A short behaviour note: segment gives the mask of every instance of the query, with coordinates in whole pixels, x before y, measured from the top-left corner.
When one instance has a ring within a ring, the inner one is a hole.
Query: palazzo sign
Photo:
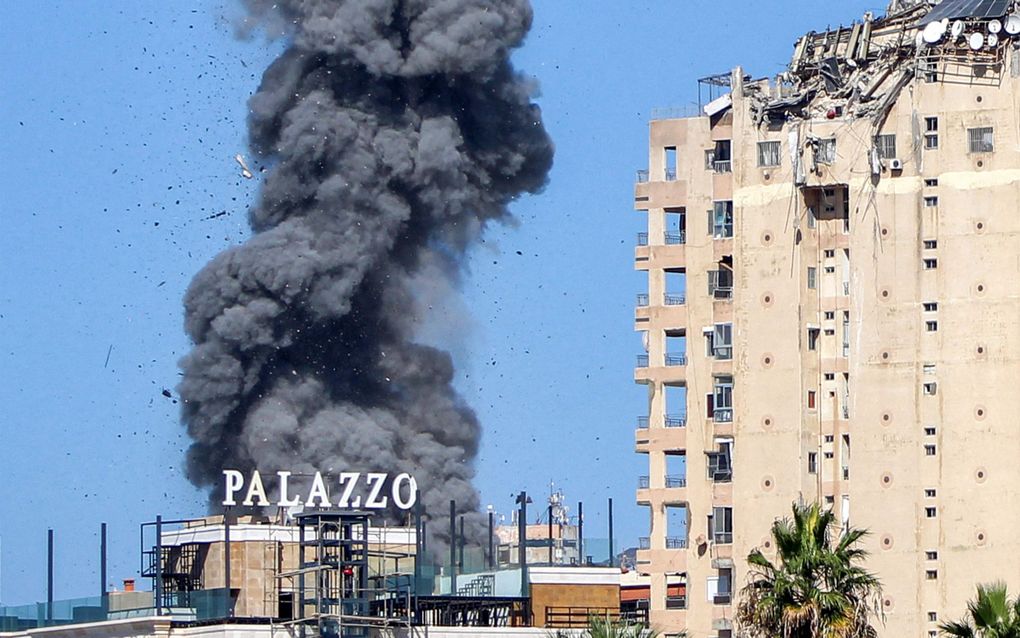
[[[392,504],[402,510],[409,510],[416,504],[417,486],[415,479],[407,473],[401,473],[391,479],[387,473],[340,472],[336,480],[339,495],[335,501],[331,499],[329,486],[319,471],[315,473],[306,492],[290,494],[290,471],[277,471],[275,475],[278,486],[277,499],[269,499],[260,471],[254,470],[247,479],[241,471],[227,468],[223,472],[225,484],[223,506],[238,506],[237,498],[243,494],[243,500],[239,503],[244,506],[268,506],[289,507],[301,505],[311,507],[334,507],[344,509],[385,509]],[[388,495],[383,492],[388,483],[390,487]]]

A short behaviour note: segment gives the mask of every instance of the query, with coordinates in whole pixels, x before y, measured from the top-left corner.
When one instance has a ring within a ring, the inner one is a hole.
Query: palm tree
[[[990,585],[977,585],[977,599],[968,603],[968,610],[970,617],[954,622],[943,623],[939,627],[945,635],[961,638],[1020,638],[1020,595],[1011,601],[1008,596],[1007,587],[1004,582],[997,582]]]
[[[585,638],[655,638],[659,637],[659,632],[646,628],[643,624],[629,622],[623,619],[613,619],[607,616],[592,615],[588,621],[588,626],[584,633]],[[686,636],[683,632],[680,636]]]
[[[771,532],[779,560],[775,565],[756,548],[747,558],[750,570],[748,584],[742,589],[736,619],[747,635],[759,638],[867,638],[878,636],[870,617],[882,618],[880,602],[881,586],[877,578],[858,564],[867,554],[856,545],[868,532],[850,527],[841,533],[832,510],[823,510],[818,504],[804,505],[793,504],[793,519],[780,519],[773,524]]]

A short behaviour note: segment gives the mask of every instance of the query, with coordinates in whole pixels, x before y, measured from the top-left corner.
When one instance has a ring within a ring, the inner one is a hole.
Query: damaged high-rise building
[[[940,3],[897,0],[881,19],[868,15],[848,27],[807,34],[796,42],[790,67],[777,78],[754,79],[740,70],[702,80],[710,98],[696,116],[662,112],[650,124],[649,167],[638,174],[634,208],[647,215],[647,232],[639,234],[634,265],[647,274],[648,292],[638,295],[635,327],[645,338],[634,379],[648,389],[648,412],[637,419],[636,450],[649,458],[649,472],[638,484],[637,503],[649,507],[650,531],[637,555],[637,570],[651,576],[651,621],[667,634],[685,629],[694,638],[740,636],[734,618],[748,553],[755,547],[774,558],[769,526],[800,500],[832,507],[842,522],[868,530],[866,567],[883,581],[881,636],[934,637],[939,623],[962,616],[977,584],[1000,580],[1020,592],[1020,237],[1020,4],[1014,0],[944,0]]]

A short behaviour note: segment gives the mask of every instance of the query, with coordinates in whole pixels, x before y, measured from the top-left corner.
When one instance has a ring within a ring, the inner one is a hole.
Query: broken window
[[[875,136],[875,146],[880,159],[893,159],[897,158],[896,147],[896,138],[895,134],[884,134]]]
[[[718,262],[718,270],[708,271],[708,294],[716,299],[732,299],[733,291],[733,280],[732,257],[727,256]]]
[[[677,148],[673,146],[664,148],[664,159],[665,163],[664,174],[665,181],[674,181],[677,177]]]
[[[713,161],[713,170],[718,173],[728,173],[732,171],[731,160],[731,140],[718,140],[715,145]]]
[[[781,163],[781,141],[764,141],[758,143],[758,167],[778,167]]]
[[[923,391],[925,395],[935,395],[937,392],[937,385],[935,382],[923,383]]]
[[[707,457],[708,480],[719,483],[726,482],[731,482],[733,477],[732,464],[732,441],[727,440],[719,443],[718,450],[706,453]]]
[[[969,153],[982,153],[994,151],[994,134],[993,127],[968,128]]]
[[[936,150],[939,146],[939,135],[938,133],[939,127],[938,117],[925,117],[924,150]],[[928,180],[926,180],[926,186],[927,184]]]
[[[924,81],[927,83],[934,83],[938,82],[938,63],[937,59],[927,59],[922,61],[922,67],[924,75]]]
[[[815,159],[817,163],[824,164],[831,164],[835,162],[836,158],[836,138],[819,139],[815,151]]]
[[[712,231],[713,237],[717,239],[733,237],[733,224],[734,220],[733,213],[733,201],[714,201],[713,206]]]

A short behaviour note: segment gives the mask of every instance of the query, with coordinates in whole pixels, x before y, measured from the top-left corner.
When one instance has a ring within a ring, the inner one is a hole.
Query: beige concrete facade
[[[685,628],[692,638],[740,635],[732,620],[747,570],[743,559],[756,546],[769,554],[769,526],[798,500],[826,503],[848,524],[869,529],[867,566],[883,581],[886,621],[881,636],[928,638],[941,622],[962,615],[977,583],[1003,580],[1020,592],[1020,126],[1020,47],[1006,43],[994,82],[959,81],[920,72],[905,85],[880,119],[815,109],[812,116],[758,123],[749,97],[777,90],[767,81],[747,81],[738,68],[731,78],[732,107],[712,116],[656,120],[650,124],[649,167],[635,188],[635,208],[648,216],[648,229],[636,251],[636,269],[648,273],[648,296],[639,296],[634,328],[647,334],[647,360],[639,360],[634,379],[648,388],[648,417],[638,420],[637,451],[648,456],[649,471],[636,496],[650,510],[650,533],[638,555],[638,570],[651,576],[651,622],[667,633]],[[808,140],[836,139],[832,163],[812,164]],[[686,573],[686,600],[667,597],[666,577]],[[686,529],[667,529],[672,507],[686,508]],[[729,141],[731,160],[705,161],[719,141]],[[993,148],[972,145],[975,129],[992,128]],[[669,475],[670,456],[686,457],[686,475]],[[732,269],[731,293],[727,277],[708,273]],[[727,225],[726,203],[732,202],[732,232]],[[876,135],[886,144],[876,162]]]

